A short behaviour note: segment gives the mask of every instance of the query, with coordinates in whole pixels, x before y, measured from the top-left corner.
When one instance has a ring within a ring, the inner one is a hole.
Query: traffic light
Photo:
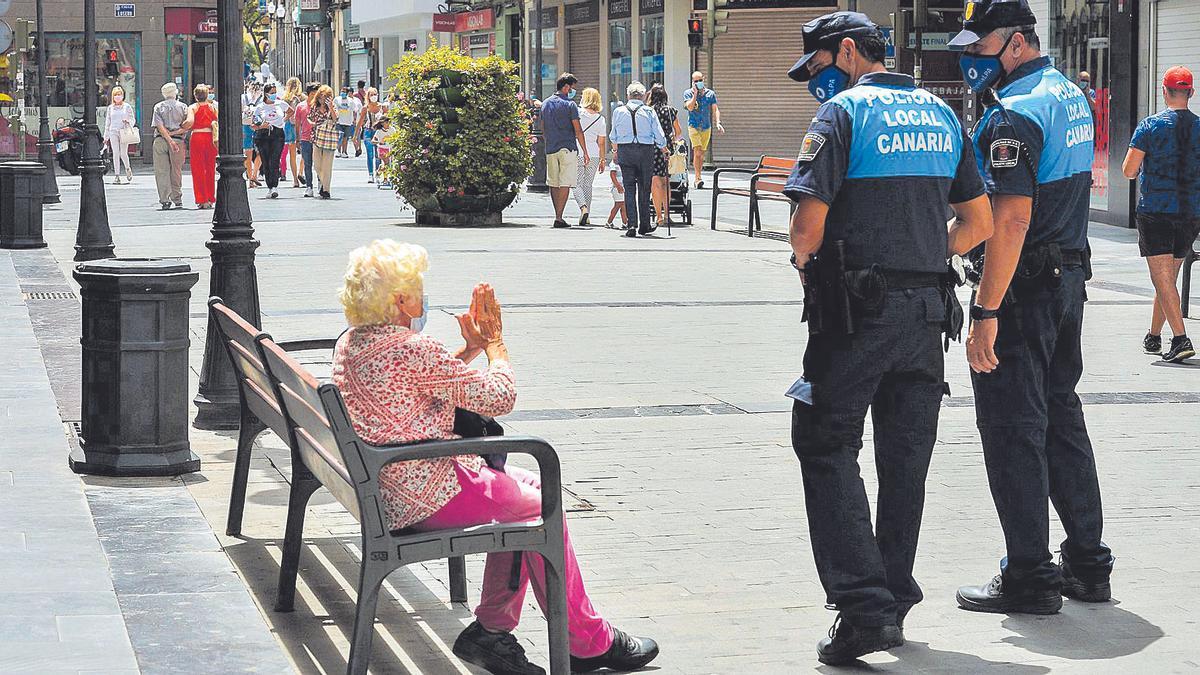
[[[105,50],[105,74],[109,77],[116,77],[119,73],[118,65],[119,57],[118,51],[114,49]]]
[[[697,48],[703,46],[704,28],[704,22],[700,19],[696,18],[688,19],[688,43],[690,47]]]
[[[17,51],[26,53],[33,52],[35,47],[34,39],[36,34],[33,27],[33,21],[24,19],[16,19],[16,23],[14,39],[14,46]]]
[[[728,32],[728,27],[725,23],[729,17],[729,11],[718,9],[728,4],[728,0],[708,0],[708,6],[705,18],[705,34],[708,38],[713,39],[718,35]]]

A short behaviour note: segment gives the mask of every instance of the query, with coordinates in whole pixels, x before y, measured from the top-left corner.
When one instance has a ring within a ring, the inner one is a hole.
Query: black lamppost
[[[242,89],[244,63],[241,24],[242,1],[238,0],[218,0],[218,87],[221,110],[219,117],[219,146],[217,195],[210,240],[205,244],[211,252],[209,296],[220,296],[226,304],[254,326],[260,326],[259,298],[255,265],[255,251],[260,244],[254,236],[241,148],[242,132],[239,105]],[[239,426],[239,394],[232,366],[210,318],[207,333],[198,394],[194,400],[198,410],[193,426],[203,429],[233,429]]]
[[[97,124],[98,86],[96,82],[96,69],[95,0],[84,0],[84,145],[80,169],[81,177],[81,196],[74,261],[86,261],[114,257],[114,246],[109,225],[103,182],[104,166],[101,156],[101,138]]]
[[[42,204],[55,204],[61,201],[56,179],[54,161],[54,144],[50,131],[48,115],[48,96],[46,74],[46,51],[43,10],[43,0],[36,0],[38,84],[40,117],[39,121],[38,150],[39,161],[46,167],[42,200]]]

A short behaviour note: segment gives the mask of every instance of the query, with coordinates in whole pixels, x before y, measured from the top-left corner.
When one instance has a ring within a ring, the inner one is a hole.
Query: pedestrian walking
[[[711,142],[713,128],[723,134],[725,129],[721,124],[716,92],[705,85],[703,72],[697,71],[692,73],[692,84],[683,96],[685,108],[688,112],[688,136],[692,147],[693,165],[695,177],[695,187],[701,190],[704,186],[702,172],[704,156]]]
[[[368,183],[374,183],[377,166],[377,154],[373,139],[376,132],[376,128],[385,111],[379,100],[378,91],[373,88],[368,88],[365,93],[366,102],[360,112],[356,123],[355,136],[363,138],[363,143],[366,149],[368,174]]]
[[[155,137],[152,143],[153,162],[160,206],[162,210],[168,210],[173,206],[182,209],[182,168],[186,155],[182,139],[186,133],[184,125],[188,117],[188,106],[178,100],[178,87],[170,82],[161,87],[162,100],[153,107],[152,123],[155,131]]]
[[[356,99],[350,95],[349,87],[343,87],[334,101],[334,105],[336,113],[336,122],[339,133],[336,157],[348,158],[348,143],[354,135],[355,122],[357,118]]]
[[[321,85],[315,82],[310,82],[305,87],[305,95],[296,106],[293,118],[298,130],[297,135],[301,158],[301,165],[303,172],[303,183],[305,187],[304,197],[314,197],[313,146],[313,128],[309,118],[310,109],[315,101],[317,92]]]
[[[655,153],[661,153],[666,146],[666,139],[658,117],[650,106],[644,103],[645,87],[640,81],[634,81],[626,88],[627,102],[613,110],[610,139],[616,148],[615,161],[621,168],[628,227],[624,236],[635,237],[639,234],[648,235],[658,228],[651,223],[651,186]]]
[[[278,187],[280,176],[280,163],[285,135],[286,114],[289,109],[287,103],[277,97],[277,84],[271,83],[265,85],[263,101],[255,108],[254,119],[255,141],[258,154],[262,159],[268,191],[267,198],[274,199],[278,197]]]
[[[313,98],[308,114],[308,119],[312,127],[312,149],[314,170],[319,184],[318,196],[322,199],[331,199],[330,189],[333,161],[338,148],[339,132],[337,113],[332,89],[327,85],[320,85]]]
[[[241,98],[241,116],[243,132],[242,145],[244,157],[244,165],[249,188],[261,187],[258,181],[261,165],[261,158],[257,156],[254,141],[253,119],[255,110],[262,99],[263,88],[261,83],[251,79],[247,83]]]
[[[576,202],[580,210],[579,226],[589,226],[589,217],[596,177],[603,173],[607,160],[606,144],[607,128],[605,119],[602,114],[603,107],[600,92],[594,88],[585,88],[581,96],[580,124],[585,146],[578,146],[577,180],[574,194]]]
[[[885,70],[886,38],[865,14],[835,11],[803,25],[804,54],[787,75],[805,83],[821,105],[801,141],[797,164],[783,192],[796,203],[789,230],[794,262],[801,274],[809,336],[803,359],[803,377],[792,386],[792,445],[800,463],[813,556],[828,605],[839,612],[829,633],[816,647],[819,662],[846,665],[863,655],[903,645],[906,614],[924,597],[913,573],[923,507],[926,476],[936,438],[941,399],[945,392],[943,338],[957,335],[963,313],[946,274],[948,256],[965,253],[991,235],[992,220],[984,186],[957,115],[942,99],[916,86],[912,77]],[[867,409],[871,409],[879,496],[874,531],[858,460]],[[946,227],[947,203],[958,217]],[[902,116],[910,121],[900,128],[892,123]]]
[[[294,189],[301,187],[304,179],[298,166],[298,129],[295,116],[297,107],[304,98],[301,82],[298,77],[292,77],[287,80],[282,97],[288,107],[285,120],[284,133],[284,146],[280,162],[280,170],[281,180],[286,180],[287,174],[286,168],[290,166]]]
[[[577,79],[570,73],[562,73],[556,81],[556,93],[542,103],[539,115],[542,126],[546,160],[546,178],[555,212],[554,228],[570,227],[563,218],[563,212],[571,190],[578,182],[579,149],[582,148],[584,164],[591,160],[581,126],[579,109],[574,101]]]
[[[114,184],[121,185],[122,166],[127,177],[127,182],[131,182],[133,175],[128,152],[129,143],[127,133],[136,126],[135,112],[132,106],[125,101],[125,89],[117,84],[110,91],[110,103],[106,109],[104,141],[110,148],[114,169]]]
[[[1191,251],[1200,231],[1200,120],[1188,107],[1194,92],[1193,74],[1182,65],[1168,69],[1161,84],[1166,110],[1143,119],[1135,130],[1123,166],[1124,175],[1132,180],[1140,177],[1140,193],[1136,217],[1140,252],[1147,262],[1152,283],[1156,292],[1149,330],[1143,340],[1143,350],[1149,354],[1160,355],[1162,348],[1161,333],[1164,323],[1169,324],[1173,336],[1168,351],[1161,356],[1167,362],[1181,362],[1195,355],[1194,346],[1186,334],[1181,307],[1181,297],[1176,285],[1181,266]]]
[[[215,174],[218,145],[218,110],[216,102],[209,100],[209,89],[204,83],[196,86],[193,93],[195,101],[189,108],[184,126],[190,130],[189,143],[190,166],[193,186],[194,199],[199,209],[211,209],[215,204]]]
[[[984,460],[1007,549],[998,574],[988,585],[960,587],[956,599],[962,608],[979,612],[1051,614],[1060,610],[1063,595],[1086,602],[1108,602],[1113,556],[1102,540],[1102,507],[1096,465],[1076,387],[1083,371],[1081,336],[1089,268],[1088,228],[1094,130],[1086,96],[1041,53],[1035,17],[1026,0],[977,0],[964,17],[963,29],[949,44],[962,52],[959,64],[969,89],[992,99],[976,127],[972,143],[992,198],[996,234],[987,242],[980,284],[971,311],[971,325],[967,346]],[[1048,501],[1052,500],[1066,532],[1059,566],[1054,563],[1049,546]]]
[[[357,87],[353,95],[358,99],[361,104],[365,105],[368,100],[367,83],[363,80],[359,80],[357,83]]]
[[[666,140],[666,146],[659,152],[655,153],[651,191],[658,227],[666,225],[669,219],[670,182],[669,175],[669,159],[675,147],[676,140],[681,137],[682,133],[678,119],[679,111],[670,105],[666,89],[661,83],[655,83],[650,89],[648,101],[658,118]]]
[[[608,165],[608,172],[611,183],[611,195],[614,202],[607,219],[606,228],[615,229],[615,219],[619,214],[622,225],[620,229],[624,230],[628,228],[628,219],[625,207],[625,194],[620,166],[614,161]]]

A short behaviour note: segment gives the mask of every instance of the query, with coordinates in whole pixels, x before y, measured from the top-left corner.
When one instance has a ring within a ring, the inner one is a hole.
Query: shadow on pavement
[[[1137,654],[1165,635],[1162,629],[1131,612],[1106,604],[1084,607],[1068,601],[1060,614],[1048,617],[1013,615],[1004,619],[1000,625],[1017,635],[1005,638],[1004,642],[1035,653],[1071,660],[1106,660]]]
[[[263,610],[265,620],[301,674],[345,673],[354,618],[358,563],[338,538],[305,538],[294,612],[274,612],[279,569],[278,556],[283,540],[242,538],[224,549],[244,579],[248,589]],[[449,647],[472,615],[464,605],[448,605],[405,568],[391,574],[380,597],[370,669],[375,673],[400,673],[413,672],[444,673],[461,672],[458,660],[451,655]],[[404,606],[388,590],[389,584],[403,599]]]
[[[957,675],[984,672],[995,669],[1016,675],[1041,675],[1051,672],[1049,668],[1042,666],[999,661],[991,661],[975,655],[952,651],[932,649],[927,643],[908,641],[904,646],[888,652],[897,661],[879,664],[869,664],[862,661],[858,661],[848,666],[820,666],[815,669],[819,672],[831,674],[847,672],[880,673],[941,673]]]

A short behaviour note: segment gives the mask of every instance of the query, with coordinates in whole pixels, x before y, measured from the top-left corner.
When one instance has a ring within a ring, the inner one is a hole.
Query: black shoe
[[[631,238],[635,238],[637,236],[638,232],[637,228],[631,227],[625,231],[624,236]]]
[[[904,645],[904,639],[900,628],[895,625],[868,627],[862,627],[843,620],[840,613],[829,631],[829,637],[822,639],[817,646],[817,657],[820,662],[829,665],[842,665],[851,663],[865,655],[876,652],[889,650]]]
[[[1006,593],[1003,588],[1003,574],[994,577],[990,583],[982,586],[964,586],[958,590],[956,598],[960,607],[969,611],[993,613],[1020,613],[1046,615],[1058,613],[1062,606],[1062,596],[1058,589],[1032,589]]]
[[[1193,357],[1196,353],[1192,343],[1186,335],[1179,335],[1172,338],[1170,349],[1162,355],[1163,360],[1172,363],[1180,363],[1189,358]]]
[[[566,221],[562,220],[556,220],[553,225],[553,228],[560,229],[565,228],[569,228],[570,226]]]
[[[327,200],[331,199],[331,195],[330,192],[323,190],[319,192],[319,198],[322,199]]]
[[[656,642],[649,638],[640,638],[632,636],[613,627],[614,636],[612,644],[604,654],[595,657],[583,658],[572,656],[570,660],[572,673],[586,673],[604,668],[618,672],[625,672],[637,670],[647,665],[659,655],[659,648]]]
[[[585,211],[586,212],[581,213],[578,223],[578,227],[586,227],[589,225],[588,218],[589,214]]]
[[[704,181],[702,180],[697,180],[696,183],[695,188],[699,190],[700,189],[704,189]]]
[[[1064,556],[1060,556],[1060,570],[1063,581],[1061,592],[1063,596],[1084,602],[1095,603],[1109,602],[1111,598],[1111,586],[1108,579],[1097,582],[1084,582],[1075,576]]]
[[[652,224],[648,224],[638,228],[638,234],[646,236],[654,232],[657,228],[657,226]]]
[[[477,622],[472,622],[457,638],[453,647],[453,653],[459,658],[497,675],[546,675],[544,669],[528,661],[522,648],[514,636],[509,632],[495,633],[488,632]]]
[[[173,208],[177,209],[181,209],[184,207],[183,206],[182,202],[175,202],[173,206]]]
[[[170,202],[163,202],[161,203],[160,204],[160,210],[166,211],[171,209],[171,205]]]
[[[1162,343],[1161,336],[1148,333],[1143,340],[1143,349],[1146,354],[1155,355],[1161,355],[1162,349]]]

